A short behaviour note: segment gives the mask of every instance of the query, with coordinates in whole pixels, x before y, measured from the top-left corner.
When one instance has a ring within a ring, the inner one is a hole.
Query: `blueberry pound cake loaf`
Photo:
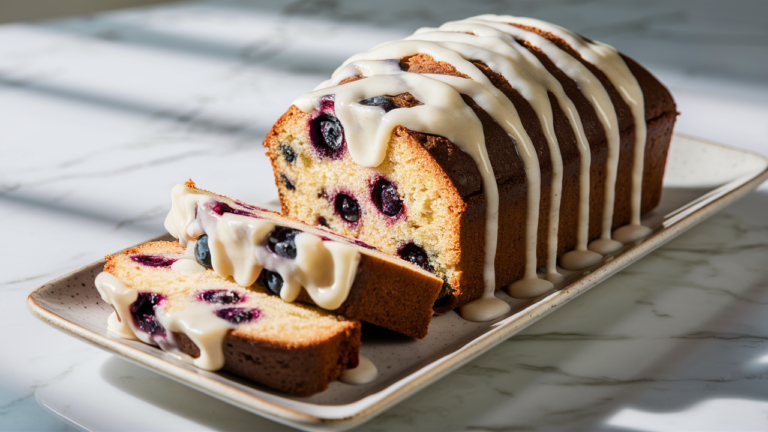
[[[109,318],[109,328],[124,338],[135,338],[191,360],[194,365],[207,370],[224,370],[272,388],[299,396],[306,396],[322,391],[346,370],[357,366],[360,342],[360,323],[309,305],[285,302],[258,284],[245,288],[218,276],[214,271],[204,269],[177,242],[152,242],[109,257],[103,271],[96,279],[96,285],[103,299],[112,305],[115,311]]]
[[[367,52],[351,57],[314,91],[299,97],[274,126],[264,142],[273,167],[284,215],[355,238],[422,267],[445,282],[434,308],[438,313],[462,306],[461,313],[467,319],[488,320],[509,310],[493,295],[496,289],[506,286],[514,297],[534,297],[549,291],[562,277],[558,269],[579,270],[599,263],[605,256],[652,233],[641,224],[641,215],[659,204],[668,149],[677,112],[670,92],[648,71],[613,48],[541,20],[508,16],[485,15],[421,30],[403,40],[382,44]]]
[[[362,242],[292,220],[270,211],[200,189],[191,181],[175,186],[172,192],[172,208],[165,222],[165,227],[203,268],[211,269],[220,276],[246,288],[259,283],[287,303],[298,301],[315,305],[351,319],[364,321],[417,338],[425,337],[433,314],[432,306],[441,290],[444,281],[420,267],[383,253]]]

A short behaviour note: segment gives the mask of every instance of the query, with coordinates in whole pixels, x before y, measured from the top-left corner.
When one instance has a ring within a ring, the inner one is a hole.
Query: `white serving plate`
[[[427,337],[421,341],[390,334],[364,334],[361,352],[373,360],[379,370],[379,378],[365,386],[351,386],[335,381],[325,392],[306,398],[288,396],[242,380],[227,374],[204,371],[182,362],[156,348],[139,342],[120,339],[108,334],[106,323],[112,308],[101,300],[93,284],[94,277],[101,271],[104,261],[98,261],[45,284],[29,295],[27,304],[32,313],[48,323],[126,359],[233,405],[284,424],[307,430],[342,430],[357,426],[488,350],[693,226],[747,194],[768,178],[768,158],[752,153],[676,134],[671,145],[661,205],[643,217],[643,223],[653,228],[654,234],[643,241],[630,245],[609,256],[599,265],[582,272],[563,272],[567,278],[553,292],[531,300],[514,300],[502,292],[497,295],[512,306],[512,313],[493,322],[475,323],[464,321],[454,312],[433,319]]]

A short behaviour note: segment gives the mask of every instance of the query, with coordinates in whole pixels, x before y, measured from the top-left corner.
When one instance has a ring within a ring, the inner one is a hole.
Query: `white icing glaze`
[[[199,206],[197,214],[197,219],[208,237],[208,245],[211,252],[211,261],[214,271],[220,276],[224,278],[232,277],[237,284],[246,287],[252,285],[263,270],[254,248],[258,245],[264,247],[267,236],[276,226],[272,222],[234,214],[226,213],[219,217],[215,217],[205,206]]]
[[[102,272],[95,279],[95,285],[102,299],[109,304],[113,306],[114,312],[108,317],[108,325],[109,330],[126,339],[137,339],[131,326],[130,305],[135,302],[138,296],[138,292],[134,289],[129,288],[119,279],[110,273]]]
[[[505,302],[494,296],[490,297],[484,296],[461,306],[459,310],[460,315],[465,319],[469,321],[480,322],[491,321],[505,315],[511,311],[511,307]]]
[[[370,359],[359,353],[359,363],[357,367],[345,370],[339,378],[339,380],[345,383],[355,385],[362,385],[371,382],[376,379],[378,375],[378,371],[374,363]]]
[[[553,285],[547,281],[537,278],[535,279],[522,279],[508,286],[508,291],[511,296],[520,299],[537,297],[550,291],[553,289]]]
[[[305,233],[296,236],[297,251],[296,263],[299,269],[299,279],[315,303],[328,310],[336,310],[346,299],[354,279],[360,256],[356,249],[342,243],[332,242],[322,242],[318,237]],[[283,289],[280,296],[287,301],[294,301],[299,294],[299,290],[295,284],[292,289]]]
[[[279,273],[284,282],[280,295],[283,300],[291,302],[295,300],[303,287],[318,306],[328,310],[335,310],[345,301],[353,284],[360,258],[358,247],[339,242],[322,241],[319,237],[308,233],[300,233],[295,238],[297,253],[295,260],[279,256],[267,249],[267,238],[277,225],[274,221],[230,213],[216,214],[210,209],[218,202],[213,196],[195,192],[184,185],[177,185],[172,191],[173,203],[165,224],[169,232],[179,239],[180,244],[187,246],[187,255],[195,239],[207,233],[213,269],[220,276],[226,278],[231,277],[239,285],[247,287],[254,283],[264,268]]]
[[[183,333],[200,349],[200,355],[191,362],[196,366],[206,370],[217,370],[223,368],[225,361],[223,351],[223,340],[227,333],[236,326],[216,315],[211,306],[201,303],[192,303],[183,309],[168,315],[162,306],[156,307],[156,315],[159,322],[166,330],[167,338],[171,338],[171,332]]]
[[[607,255],[611,253],[615,252],[623,247],[623,244],[615,240],[609,239],[599,238],[590,243],[589,250],[594,252],[598,254]]]
[[[193,240],[187,243],[184,256],[190,259],[194,260],[196,259],[195,254],[196,242],[197,241]]]
[[[190,274],[201,274],[207,270],[199,264],[193,259],[179,259],[171,265],[171,269],[178,272]]]
[[[209,201],[213,201],[212,197],[200,194],[191,194],[186,186],[182,185],[176,185],[172,190],[172,208],[164,222],[164,227],[173,237],[177,238],[181,246],[187,247],[189,242],[193,241],[203,234],[202,228],[196,218],[197,206],[205,200]]]
[[[632,223],[619,228],[613,233],[615,239],[625,244],[629,244],[649,236],[652,232],[651,228],[641,225]]]
[[[560,259],[560,264],[562,268],[570,270],[578,270],[590,267],[602,261],[603,257],[600,253],[594,252],[590,250],[573,250],[575,251],[570,251],[562,255]]]

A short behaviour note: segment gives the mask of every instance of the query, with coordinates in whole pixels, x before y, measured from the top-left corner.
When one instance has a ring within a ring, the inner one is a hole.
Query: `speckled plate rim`
[[[683,135],[675,135],[675,139],[680,139],[740,154],[759,164],[761,168],[754,172],[727,182],[665,216],[661,227],[649,237],[630,246],[598,267],[586,272],[574,282],[562,289],[543,296],[524,309],[495,323],[482,335],[470,341],[459,349],[425,366],[382,390],[345,405],[323,406],[291,400],[286,406],[270,402],[226,384],[192,372],[161,358],[155,357],[123,343],[88,330],[46,309],[35,301],[35,296],[43,289],[103,263],[99,261],[50,281],[32,292],[27,299],[28,309],[44,322],[135,363],[228,403],[286,425],[312,431],[344,430],[359,425],[458,368],[517,333],[677,236],[736,201],[755,189],[768,178],[768,158],[755,153]],[[162,235],[147,241],[163,239],[168,235]]]

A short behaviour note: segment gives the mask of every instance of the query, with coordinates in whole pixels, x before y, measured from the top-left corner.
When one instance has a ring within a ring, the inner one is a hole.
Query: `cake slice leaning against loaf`
[[[358,319],[417,338],[426,336],[433,312],[432,307],[441,289],[443,281],[417,266],[382,253],[363,243],[283,217],[277,213],[199,189],[191,181],[174,187],[172,209],[165,222],[166,229],[194,256],[199,264],[244,287],[259,283],[287,302],[299,301],[313,304],[351,319]]]
[[[101,296],[116,309],[109,319],[109,328],[124,338],[136,338],[192,360],[193,364],[203,369],[227,371],[266,386],[298,396],[307,396],[324,390],[347,369],[357,367],[360,344],[360,323],[309,305],[285,302],[258,285],[246,288],[224,279],[197,264],[177,242],[151,242],[109,257],[103,271],[95,281]]]

